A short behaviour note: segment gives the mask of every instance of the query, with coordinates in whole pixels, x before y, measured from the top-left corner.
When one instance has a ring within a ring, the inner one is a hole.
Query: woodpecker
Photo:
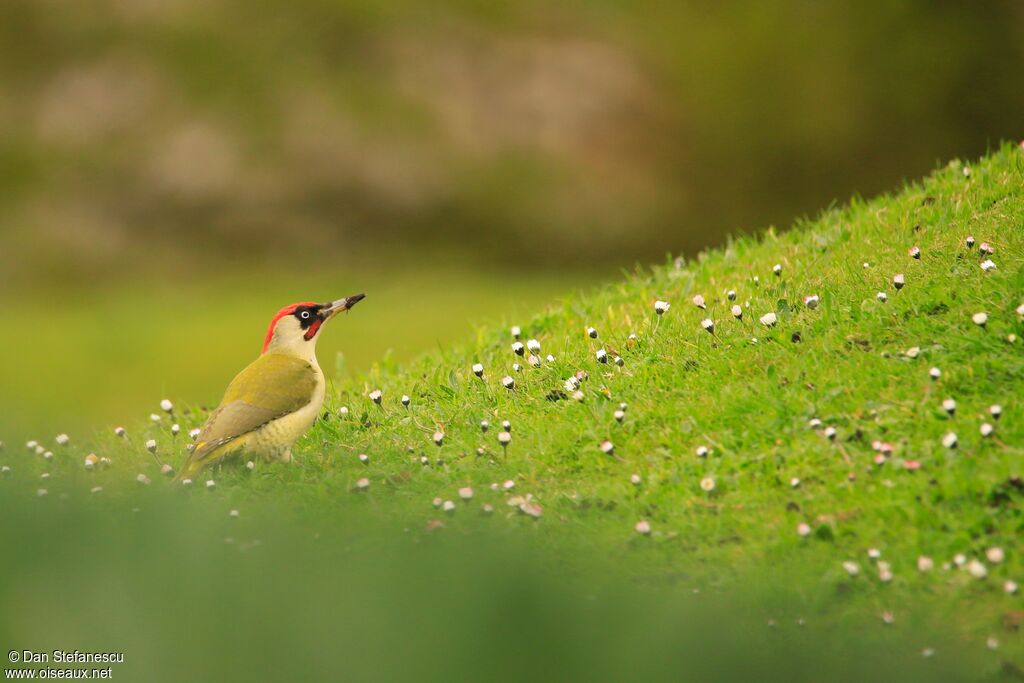
[[[291,448],[295,441],[307,431],[321,411],[325,395],[325,379],[316,357],[316,343],[323,325],[337,314],[350,309],[364,298],[364,293],[322,304],[303,302],[284,307],[272,319],[266,335],[261,355],[233,379],[218,407],[214,410],[196,438],[193,451],[174,481],[191,479],[204,468],[229,456],[243,452],[268,460],[292,461]]]

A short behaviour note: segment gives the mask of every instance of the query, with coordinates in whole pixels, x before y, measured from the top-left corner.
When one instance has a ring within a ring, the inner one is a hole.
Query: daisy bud
[[[894,275],[893,280],[894,287],[898,290],[902,289],[905,284],[905,279],[904,274],[900,273]]]
[[[912,246],[908,251],[908,253],[912,258],[917,259],[921,259],[921,249],[917,246]]]
[[[566,391],[574,391],[579,388],[580,384],[579,380],[575,377],[571,377],[566,380],[564,384]]]
[[[445,500],[442,505],[442,510],[447,513],[453,513],[456,507],[455,503],[450,500]]]
[[[620,367],[624,366],[624,360],[619,356],[615,356],[613,360],[613,361],[615,365]]]
[[[867,550],[867,554],[870,559],[876,560],[881,557],[881,551],[876,548],[870,548]]]
[[[887,583],[893,579],[893,574],[891,570],[891,566],[886,562],[878,562],[878,573],[880,581]]]
[[[812,528],[806,523],[802,522],[797,525],[797,532],[800,537],[806,537],[811,534]]]
[[[883,303],[885,303],[888,299],[887,293],[879,291],[876,295],[877,300]]]
[[[804,297],[803,301],[804,305],[811,309],[816,309],[818,305],[820,300],[818,295],[810,295]]]
[[[1017,593],[1018,589],[1018,584],[1013,580],[1006,580],[1003,585],[1004,592],[1012,595]]]
[[[514,340],[518,340],[521,335],[521,328],[518,326],[513,326],[511,329],[511,334]]]
[[[359,461],[363,464],[368,464],[369,462],[369,457],[368,455],[364,453],[360,453],[358,456]]]
[[[192,479],[188,478],[184,478],[186,479],[182,479],[180,483],[184,487],[190,487],[193,483]]]
[[[126,432],[125,428],[119,426],[114,429],[114,432],[116,436],[120,438],[124,438],[126,436]]]
[[[603,349],[598,349],[596,353],[596,358],[598,362],[603,363],[607,363],[607,352]]]
[[[700,485],[701,489],[706,492],[710,492],[714,490],[716,486],[715,480],[711,477],[706,477],[701,480]]]
[[[548,363],[554,363],[556,359],[553,355],[549,354],[548,354],[545,359]]]
[[[168,477],[173,475],[174,471],[171,465],[165,463],[161,467],[161,474]]]
[[[541,343],[536,339],[530,339],[527,343],[527,349],[533,353],[539,353],[541,349]]]
[[[440,447],[443,443],[445,435],[442,431],[436,431],[433,435],[433,440],[436,445]]]
[[[356,483],[356,488],[360,491],[367,491],[370,485],[370,480],[365,477],[358,479]]]
[[[649,523],[645,520],[641,520],[635,524],[634,528],[636,532],[642,535],[649,535],[651,532],[651,527]]]
[[[829,426],[825,428],[823,433],[825,437],[831,441],[835,440],[837,436],[837,431],[833,426]]]
[[[621,410],[616,410],[613,414],[614,419],[619,422],[623,421],[625,416],[625,412]]]
[[[701,309],[706,309],[706,305],[705,300],[703,296],[698,294],[693,297],[692,301],[695,306]]]
[[[98,457],[94,453],[90,453],[85,457],[84,461],[84,465],[85,469],[90,470],[94,469],[98,462]]]
[[[986,645],[989,650],[997,650],[999,646],[999,642],[997,638],[993,636],[989,636],[986,641]]]
[[[775,264],[772,269],[773,273],[777,276],[780,276],[782,272],[782,268],[781,264]]]
[[[246,469],[251,472],[252,471],[254,471],[255,467],[255,462],[252,460],[248,460],[245,465]]]
[[[45,450],[42,455],[43,459],[48,461],[53,459],[54,455],[52,452],[53,451]]]
[[[35,450],[38,446],[38,442],[34,440],[31,440],[26,443],[26,448],[31,451]]]
[[[997,420],[1001,417],[1002,409],[1001,405],[997,404],[994,404],[989,407],[989,412],[992,417]]]
[[[409,406],[411,402],[411,398],[407,395],[403,395],[401,398],[401,404],[405,407],[409,407]]]
[[[770,312],[761,316],[760,320],[761,324],[769,328],[774,326],[777,322],[777,317],[774,312]]]
[[[69,443],[70,439],[68,435],[63,433],[59,434],[55,437],[55,440],[58,445],[65,446]]]
[[[932,367],[929,371],[929,375],[933,380],[937,380],[941,377],[941,373],[940,369],[936,367]]]
[[[972,315],[972,322],[978,326],[983,327],[987,324],[988,318],[987,314],[984,312],[980,312]]]
[[[475,375],[482,378],[484,373],[484,367],[481,363],[477,363],[472,366],[472,370]]]
[[[949,415],[953,415],[955,413],[957,405],[955,400],[951,398],[943,400],[942,405],[943,410],[949,414]]]
[[[382,400],[382,390],[377,389],[370,392],[368,396],[375,404],[381,404]]]
[[[735,301],[737,297],[737,293],[733,290],[728,290],[727,293],[727,299],[731,301]]]
[[[9,476],[11,472],[11,468],[6,465],[2,465],[4,466],[0,466],[0,474],[1,474],[5,476]]]
[[[982,242],[979,246],[979,252],[986,255],[994,253],[994,248],[987,242]]]
[[[512,367],[513,371],[516,372],[521,372],[522,366],[518,363],[514,363]]]
[[[949,449],[953,449],[957,447],[958,441],[957,434],[950,432],[943,436],[942,440],[942,444],[945,448]]]
[[[176,423],[173,423],[170,430],[172,434],[173,435],[177,436],[176,435],[180,433],[180,425]]]
[[[973,577],[977,579],[982,579],[986,577],[989,572],[983,563],[973,558],[967,565],[967,572]]]
[[[514,389],[515,383],[514,379],[510,376],[504,376],[501,382],[504,387],[508,390]]]
[[[603,440],[600,445],[600,448],[602,452],[608,455],[612,455],[614,452],[614,446],[612,442],[608,440]]]
[[[969,236],[965,238],[965,243],[968,248],[973,248],[973,247],[975,243],[975,239],[973,236]]]
[[[489,422],[486,420],[482,420],[480,423],[480,427],[482,432],[486,433],[488,431],[489,427]]]
[[[980,433],[982,437],[987,437],[991,436],[994,431],[994,426],[989,423],[982,423],[979,428]]]
[[[503,481],[502,488],[507,491],[513,490],[515,488],[515,484],[514,480],[510,480]]]
[[[196,440],[201,432],[200,428],[196,428],[191,430],[190,430],[188,436],[194,441]]]
[[[863,262],[862,266],[864,270],[870,268],[870,266],[869,262]]]
[[[639,486],[642,481],[640,474],[632,474],[630,477],[630,483],[635,486]]]
[[[1024,317],[1024,303],[1020,305],[1015,309],[1018,316]]]
[[[143,473],[137,474],[136,480],[139,484],[144,485],[148,485],[152,482],[149,477]]]
[[[43,456],[48,452],[46,448],[41,445],[37,445],[35,448],[35,453],[40,456]]]
[[[997,268],[996,264],[991,259],[987,259],[980,264],[980,268],[985,272],[989,272]]]
[[[349,408],[346,406],[342,406],[338,408],[338,415],[341,417],[346,417],[349,413]]]
[[[585,399],[585,395],[582,391],[578,390],[572,394],[573,401],[581,402]]]
[[[508,420],[507,419],[502,421],[502,427],[504,431],[511,432],[512,430],[512,423]]]
[[[670,303],[663,301],[658,300],[654,304],[654,309],[657,315],[662,315],[668,311],[670,307]]]
[[[520,342],[517,341],[513,343],[511,348],[516,355],[523,356],[525,352],[525,346]]]
[[[531,354],[528,359],[529,364],[534,367],[541,367],[541,360],[539,356]]]
[[[155,453],[157,449],[157,442],[152,439],[146,441],[145,448],[151,453]]]
[[[43,488],[39,488],[38,490],[37,488],[37,495],[38,497],[42,497],[47,496],[48,492],[47,490]]]
[[[790,481],[790,486],[793,488],[797,488],[801,485],[801,481],[798,477],[793,477]]]
[[[731,312],[733,316],[737,319],[742,319],[743,313],[743,309],[738,305],[734,304],[731,308]]]
[[[708,456],[710,454],[710,450],[707,446],[701,445],[696,448],[696,453],[697,457],[703,458]]]
[[[216,483],[214,480],[210,479],[211,480],[206,480],[205,485],[206,489],[209,490],[216,488]]]
[[[592,339],[596,339],[598,336],[597,330],[593,327],[586,327],[586,335]]]
[[[474,493],[472,487],[463,487],[458,490],[458,494],[462,500],[469,500],[473,498]]]
[[[231,509],[228,514],[230,518],[238,518],[240,515],[239,511],[236,509]]]
[[[808,427],[812,429],[819,429],[822,425],[822,421],[817,418],[813,418],[808,421]]]
[[[714,330],[714,323],[712,319],[707,318],[701,321],[701,327],[706,331],[713,334]]]
[[[425,456],[421,456],[420,461],[423,466],[428,466],[429,464],[429,458]]]
[[[1001,547],[991,547],[986,550],[986,557],[991,564],[998,564],[1003,562],[1005,558],[1005,553]]]
[[[507,447],[510,443],[512,439],[511,435],[508,431],[503,431],[498,434],[498,438],[499,442],[503,447]]]
[[[481,510],[483,514],[488,515],[492,514],[494,510],[493,505],[486,503],[482,506]]]
[[[859,575],[860,571],[860,566],[856,562],[850,561],[846,561],[841,564],[843,568],[851,577]]]
[[[918,557],[917,561],[917,565],[918,571],[924,573],[932,571],[934,567],[934,561],[930,557],[922,555]]]
[[[912,359],[917,358],[920,354],[920,348],[915,346],[908,349],[905,353],[906,356]]]

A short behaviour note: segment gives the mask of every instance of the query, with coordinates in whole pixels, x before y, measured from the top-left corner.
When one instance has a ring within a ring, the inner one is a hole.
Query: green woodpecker
[[[291,461],[291,445],[313,424],[323,405],[325,394],[325,380],[315,354],[316,343],[323,324],[339,313],[348,310],[365,297],[360,294],[324,304],[304,302],[285,307],[274,316],[268,329],[261,355],[233,379],[220,403],[200,431],[189,458],[174,480],[191,479],[204,468],[229,456],[243,452],[269,460]]]

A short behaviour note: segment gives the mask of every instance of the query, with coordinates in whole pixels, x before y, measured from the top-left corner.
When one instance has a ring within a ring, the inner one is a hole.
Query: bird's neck
[[[316,338],[309,341],[303,340],[291,343],[282,341],[275,338],[271,342],[267,347],[265,353],[271,353],[289,356],[308,362],[319,371],[319,366],[316,355]]]

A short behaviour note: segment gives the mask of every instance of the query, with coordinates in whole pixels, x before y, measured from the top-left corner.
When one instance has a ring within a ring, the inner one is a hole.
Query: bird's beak
[[[365,294],[361,293],[331,302],[322,304],[320,312],[324,319],[328,320],[340,312],[347,311],[360,301],[365,298]]]

